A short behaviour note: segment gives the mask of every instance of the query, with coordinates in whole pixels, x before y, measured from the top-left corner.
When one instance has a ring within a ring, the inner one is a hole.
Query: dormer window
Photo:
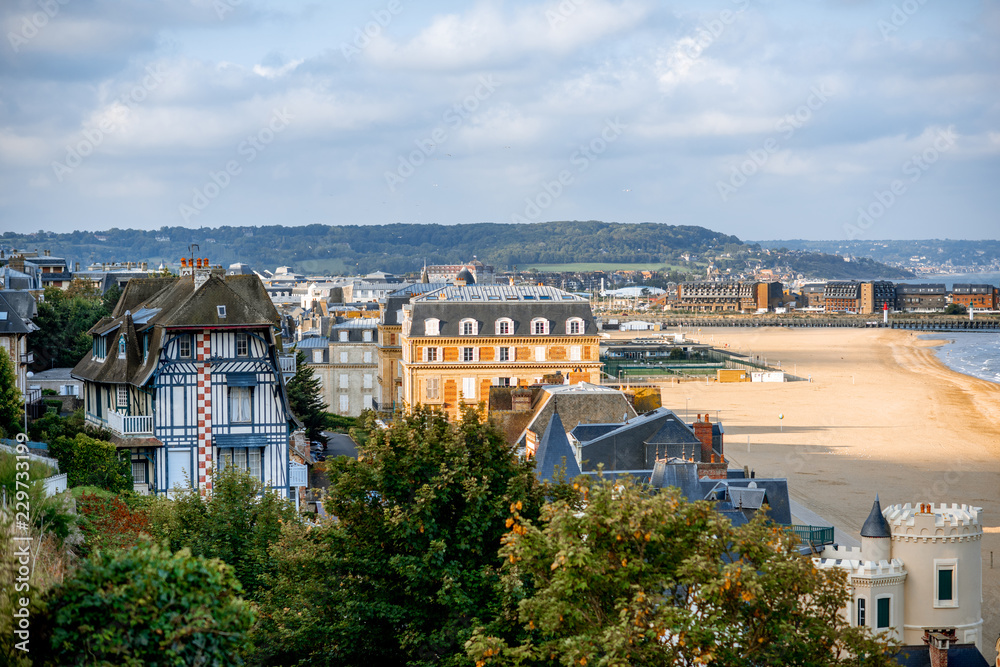
[[[566,333],[569,335],[575,335],[582,334],[584,330],[584,321],[580,318],[571,318],[566,321]]]
[[[513,319],[508,318],[501,318],[496,321],[495,331],[497,335],[509,335],[513,333],[514,327]]]
[[[221,319],[225,319],[227,315],[226,314],[226,306],[224,305],[217,305],[217,313],[219,318]]]
[[[531,333],[534,335],[548,335],[549,331],[549,323],[547,319],[543,318],[536,318],[531,321]]]
[[[424,319],[424,331],[425,335],[432,336],[440,335],[440,320],[434,318]]]
[[[125,335],[123,334],[119,336],[118,345],[118,358],[123,360],[126,356],[126,344]]]
[[[464,336],[478,335],[478,323],[475,319],[467,318],[460,321],[460,333]]]
[[[371,342],[372,340],[372,331],[370,330],[364,330],[363,333],[362,338],[364,342]]]

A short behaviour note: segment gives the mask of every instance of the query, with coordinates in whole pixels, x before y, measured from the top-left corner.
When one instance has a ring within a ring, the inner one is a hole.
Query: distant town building
[[[27,336],[38,329],[32,320],[37,316],[37,307],[35,297],[28,291],[1,290],[0,295],[0,353],[7,354],[15,371],[17,388],[23,395],[27,393],[27,367],[34,361],[33,354],[27,350]]]
[[[944,310],[948,293],[944,284],[896,284],[895,289],[896,302],[895,306],[896,310],[907,312],[931,312]]]
[[[998,309],[998,288],[988,284],[962,284],[956,283],[953,287],[951,302],[969,308],[991,310]]]
[[[376,340],[379,323],[377,318],[352,318],[329,326],[328,336],[305,339],[297,343],[296,347],[305,353],[307,364],[312,367],[321,382],[323,399],[330,412],[345,416],[359,416],[363,410],[373,409],[377,392],[378,354]]]
[[[494,267],[485,264],[474,258],[472,262],[466,264],[450,265],[432,265],[426,267],[428,281],[432,283],[452,283],[461,271],[466,270],[470,272],[476,284],[492,284],[496,282]]]
[[[674,308],[699,312],[757,312],[771,310],[781,305],[783,292],[781,282],[737,281],[699,281],[680,283],[677,288],[677,301]]]

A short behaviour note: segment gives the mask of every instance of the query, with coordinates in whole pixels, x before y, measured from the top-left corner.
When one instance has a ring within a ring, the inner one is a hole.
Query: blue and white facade
[[[289,492],[289,438],[296,424],[289,409],[283,381],[294,372],[294,357],[280,353],[274,331],[278,318],[257,276],[208,277],[195,287],[191,278],[130,282],[111,319],[100,322],[91,330],[95,340],[92,356],[79,362],[73,374],[85,383],[84,397],[88,423],[111,430],[115,444],[131,452],[134,483],[137,490],[169,496],[177,488],[196,488],[202,493],[212,493],[212,472],[232,465],[248,471],[270,489]]]

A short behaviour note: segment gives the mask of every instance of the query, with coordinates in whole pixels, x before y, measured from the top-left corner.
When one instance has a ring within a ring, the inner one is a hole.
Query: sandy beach
[[[984,508],[983,573],[984,654],[991,665],[997,654],[993,647],[1000,631],[1000,385],[954,372],[938,361],[932,348],[944,342],[923,340],[905,331],[850,329],[751,329],[706,328],[687,332],[693,339],[762,356],[803,377],[812,376],[812,382],[708,384],[694,381],[663,387],[663,405],[683,415],[686,403],[691,416],[706,412],[724,422],[726,455],[734,467],[750,466],[761,477],[787,477],[792,498],[856,538],[878,492],[883,506],[906,502],[964,502]]]

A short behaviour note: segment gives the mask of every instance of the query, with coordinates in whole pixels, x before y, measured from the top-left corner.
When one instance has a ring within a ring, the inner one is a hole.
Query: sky
[[[905,0],[700,1],[594,0],[529,1],[355,0],[350,3],[280,0],[3,0],[0,14],[0,231],[67,231],[177,226],[517,222],[592,220],[699,225],[747,239],[828,239],[997,238],[1000,189],[1000,7],[996,2]]]

